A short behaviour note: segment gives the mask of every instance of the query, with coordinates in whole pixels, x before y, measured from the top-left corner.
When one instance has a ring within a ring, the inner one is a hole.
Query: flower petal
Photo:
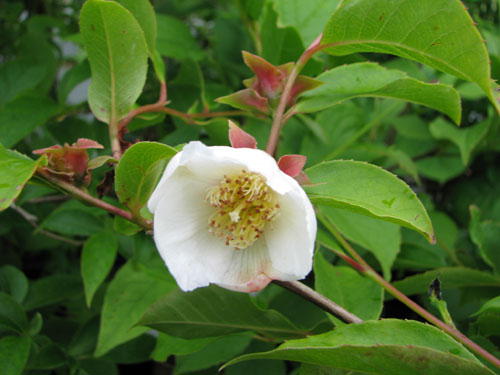
[[[208,220],[214,209],[213,207],[203,204],[207,185],[193,176],[175,176],[170,180],[165,184],[164,189],[167,195],[159,201],[154,219],[154,237],[159,251],[169,270],[177,281],[180,288],[187,291],[212,283],[223,284],[225,288],[242,291],[257,291],[264,287],[271,280],[265,274],[270,270],[271,264],[266,244],[262,241],[258,241],[246,249],[238,250],[225,245],[223,240],[208,233]]]
[[[269,275],[272,279],[289,280],[295,280],[304,278],[311,271],[313,253],[317,227],[314,210],[304,191],[300,188],[294,190],[283,196],[280,202],[280,214],[272,224],[273,228],[265,231],[265,239],[270,250],[270,256],[273,268],[277,272]]]
[[[154,214],[154,236],[159,252],[181,288],[185,291],[215,283],[229,289],[248,292],[257,291],[266,286],[271,279],[294,280],[304,277],[311,269],[316,227],[314,212],[306,194],[294,179],[280,171],[276,162],[271,156],[261,150],[220,146],[208,147],[196,141],[185,146],[183,150],[172,158],[148,203],[148,207]],[[208,189],[219,184],[225,175],[239,173],[242,169],[260,174],[275,193],[280,206],[279,216],[265,227],[263,237],[246,248],[238,250],[226,245],[222,239],[210,234],[208,221],[214,210],[205,200]]]

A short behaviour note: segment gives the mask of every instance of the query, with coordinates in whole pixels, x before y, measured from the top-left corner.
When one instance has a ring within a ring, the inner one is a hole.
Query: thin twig
[[[38,229],[38,233],[56,240],[70,244],[74,246],[82,246],[83,242],[71,239],[51,232],[44,229]],[[39,227],[37,223],[39,219],[34,215],[30,213],[18,206],[13,203],[9,207],[17,212],[36,229]]]
[[[45,196],[28,200],[26,203],[33,204],[37,204],[51,202],[57,202],[66,201],[71,198],[65,195],[47,195],[49,196]]]
[[[89,204],[94,206],[105,210],[112,214],[120,216],[125,219],[142,226],[147,230],[152,229],[152,227],[143,222],[139,223],[133,217],[131,213],[122,209],[105,202],[97,198],[69,183],[62,181],[57,178],[52,176],[48,173],[43,172],[45,171],[38,170],[37,173],[52,184],[73,196],[74,197]]]
[[[339,242],[342,246],[354,259],[350,260],[349,264],[358,263],[357,269],[364,275],[368,277],[383,287],[389,293],[416,313],[445,332],[475,353],[498,368],[500,368],[500,360],[482,348],[456,329],[448,325],[416,303],[388,282],[373,269],[355,250],[343,237],[339,231],[335,228],[333,224],[321,215],[317,215],[319,219]]]
[[[352,323],[359,324],[364,322],[358,317],[324,296],[318,293],[304,284],[298,281],[285,281],[273,280],[274,283],[283,287],[301,296],[310,301],[319,307],[337,317],[345,323]]]

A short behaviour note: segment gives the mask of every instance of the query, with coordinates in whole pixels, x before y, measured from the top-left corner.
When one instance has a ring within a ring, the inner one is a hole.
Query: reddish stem
[[[123,217],[125,219],[140,225],[143,223],[137,223],[133,218],[131,213],[122,209],[105,202],[95,197],[71,184],[61,180],[43,171],[39,170],[38,169],[37,173],[52,184],[54,185],[78,199],[89,204],[102,209],[112,214]],[[147,229],[151,229],[149,226],[146,230]]]
[[[356,269],[383,287],[389,293],[416,313],[428,321],[441,329],[461,343],[469,349],[495,366],[500,368],[500,360],[482,348],[460,332],[439,319],[416,303],[388,282],[374,270],[370,266],[355,250],[343,237],[330,222],[320,215],[317,216],[327,228],[334,236],[339,241],[342,246],[354,259],[350,259],[349,264],[353,265]],[[334,252],[339,255],[339,252]],[[345,259],[344,255],[342,258]]]
[[[323,35],[321,33],[300,57],[294,66],[287,80],[280,98],[280,101],[274,115],[272,126],[266,150],[270,155],[274,156],[277,146],[281,129],[285,122],[283,117],[294,83],[300,72],[312,56],[317,52],[326,47],[319,44]],[[286,120],[290,117],[289,115]]]

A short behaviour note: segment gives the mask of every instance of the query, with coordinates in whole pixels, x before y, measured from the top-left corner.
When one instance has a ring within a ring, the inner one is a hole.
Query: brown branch
[[[346,323],[352,323],[359,324],[364,322],[360,318],[346,310],[342,307],[324,296],[318,293],[304,284],[298,281],[285,281],[273,280],[273,283],[277,284],[303,297],[316,305],[325,311],[330,313]]]
[[[107,203],[97,198],[69,183],[62,181],[55,177],[44,171],[38,170],[37,173],[52,184],[73,196],[74,197],[79,199],[84,202],[107,211],[112,214],[120,216],[127,220],[128,220],[137,224],[133,217],[131,213],[122,209]]]

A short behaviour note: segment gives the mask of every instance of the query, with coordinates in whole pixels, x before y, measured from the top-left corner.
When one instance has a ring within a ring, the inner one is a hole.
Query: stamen
[[[206,195],[206,202],[216,209],[209,219],[209,232],[221,238],[227,246],[231,246],[236,250],[244,249],[260,238],[267,223],[273,221],[277,216],[279,209],[275,194],[266,184],[264,179],[256,173],[241,170],[241,174],[225,175],[220,184],[209,189]]]

